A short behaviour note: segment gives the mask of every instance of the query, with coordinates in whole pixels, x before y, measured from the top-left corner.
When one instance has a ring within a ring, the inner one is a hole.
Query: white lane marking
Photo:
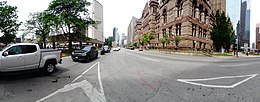
[[[157,60],[145,57],[140,57],[147,60],[159,62],[159,60]]]
[[[73,83],[81,77],[95,66],[100,62],[98,62],[96,63],[90,67],[90,68],[85,71],[80,75],[74,79],[71,83]]]
[[[213,78],[197,79],[177,79],[177,81],[190,84],[195,85],[207,87],[220,88],[234,88],[239,85],[253,78],[259,74],[253,74],[251,75],[247,75],[233,76],[229,76],[219,77]],[[212,80],[225,79],[237,78],[241,78],[242,77],[249,77],[241,81],[229,86],[227,85],[210,85],[198,83],[200,81],[208,81]]]
[[[75,89],[78,88],[82,88],[85,93],[90,99],[93,102],[106,102],[106,100],[102,93],[99,93],[88,81],[84,80],[83,81],[76,83],[66,85],[62,88],[51,94],[35,102],[41,102],[57,94],[70,91]]]
[[[100,62],[98,62],[98,78],[100,87],[100,91],[103,96],[105,97],[102,83],[101,78],[101,73]]]
[[[243,66],[247,66],[249,64],[234,64],[232,65],[218,65],[221,67],[236,67]]]
[[[103,86],[101,80],[100,63],[101,62],[97,62],[88,69],[85,71],[79,76],[72,81],[73,82],[69,84],[64,86],[64,87],[45,97],[35,102],[41,102],[57,94],[64,92],[70,91],[74,89],[79,87],[82,88],[85,93],[90,99],[93,102],[106,102],[106,99],[104,93]],[[72,83],[74,82],[81,77],[95,66],[98,65],[98,78],[100,86],[100,92],[90,84],[87,80],[83,80],[83,81],[76,83]]]
[[[127,52],[126,53],[126,54],[131,55],[142,58],[146,60],[154,61],[159,62],[159,60],[154,59],[145,57],[134,55],[136,54],[131,54]]]

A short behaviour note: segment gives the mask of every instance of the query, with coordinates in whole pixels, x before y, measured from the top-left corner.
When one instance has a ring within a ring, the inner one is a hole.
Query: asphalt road
[[[51,76],[45,76],[40,73],[42,72],[35,71],[20,73],[2,75],[0,79],[0,102],[55,102],[146,102],[144,101],[151,102],[260,102],[260,73],[259,62],[260,58],[218,58],[210,57],[184,56],[164,54],[152,52],[142,52],[123,49],[117,52],[113,52],[100,56],[99,58],[88,63],[72,62],[71,58],[64,58],[63,64],[58,66],[58,70]]]

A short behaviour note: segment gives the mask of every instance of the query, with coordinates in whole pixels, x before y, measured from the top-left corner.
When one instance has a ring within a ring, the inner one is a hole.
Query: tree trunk
[[[43,38],[43,44],[44,44],[43,48],[46,48],[46,38]]]
[[[53,49],[56,49],[55,41],[53,41]]]
[[[69,50],[72,51],[72,39],[70,29],[71,29],[70,24],[68,24],[68,28],[69,40]]]
[[[82,48],[82,41],[80,41],[80,48]]]

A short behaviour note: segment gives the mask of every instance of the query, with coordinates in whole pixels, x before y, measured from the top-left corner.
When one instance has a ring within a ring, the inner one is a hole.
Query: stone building
[[[179,44],[179,48],[186,49],[211,49],[212,47],[212,41],[210,38],[210,22],[212,22],[213,15],[212,13],[217,11],[212,11],[217,9],[223,6],[217,6],[217,4],[215,4],[214,9],[211,2],[215,0],[159,0],[161,1],[155,0],[150,0],[145,6],[145,7],[142,14],[141,21],[142,19],[141,33],[137,33],[141,35],[141,36],[146,33],[150,33],[154,34],[155,38],[151,42],[151,46],[154,46],[159,47],[163,45],[160,43],[160,39],[164,37],[162,36],[165,34],[170,35],[168,34],[172,34],[175,36],[179,36],[181,37],[181,41]],[[222,5],[226,5],[225,0],[220,0],[225,4],[220,4]],[[219,9],[224,11],[226,9]]]
[[[137,19],[136,22],[136,23],[134,27],[134,42],[140,42],[142,38],[142,34],[141,29],[142,31],[141,27],[142,29],[142,23],[141,19]]]

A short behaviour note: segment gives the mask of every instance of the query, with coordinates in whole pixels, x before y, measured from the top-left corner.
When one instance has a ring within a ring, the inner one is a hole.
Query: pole
[[[239,44],[239,35],[237,33],[237,47],[236,56],[238,57]]]

